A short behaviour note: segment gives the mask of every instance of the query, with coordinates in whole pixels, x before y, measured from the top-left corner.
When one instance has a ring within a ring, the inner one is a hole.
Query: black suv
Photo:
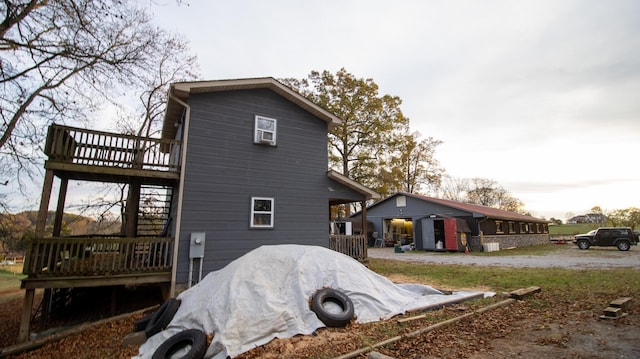
[[[587,249],[591,246],[616,246],[621,251],[625,251],[629,250],[631,245],[637,245],[638,241],[638,236],[631,228],[621,227],[602,227],[584,234],[576,235],[573,241],[580,249]]]

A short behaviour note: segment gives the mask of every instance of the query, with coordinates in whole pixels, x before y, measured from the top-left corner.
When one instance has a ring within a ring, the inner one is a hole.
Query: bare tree
[[[469,179],[465,178],[461,178],[453,177],[446,174],[442,176],[441,184],[436,192],[436,196],[444,199],[461,202],[466,202],[466,193],[470,186]]]
[[[129,114],[130,121],[122,121],[118,126],[123,133],[146,137],[156,137],[161,129],[162,121],[166,106],[169,85],[175,82],[196,80],[200,75],[197,56],[190,54],[189,42],[177,35],[162,33],[156,41],[158,47],[155,52],[156,56],[149,60],[149,70],[140,76],[140,86],[139,105],[137,114]]]
[[[78,123],[91,118],[102,102],[115,100],[126,88],[131,88],[140,83],[141,76],[150,70],[150,60],[162,52],[157,40],[163,38],[163,31],[151,24],[149,16],[135,1],[103,0],[60,0],[56,1],[36,0],[6,0],[0,6],[0,11],[6,16],[0,25],[0,115],[0,161],[5,178],[12,176],[20,182],[23,174],[32,175],[33,167],[41,162],[41,150],[48,125],[53,122]]]
[[[522,211],[523,203],[519,200],[511,195],[508,191],[498,184],[495,180],[482,178],[472,178],[470,181],[470,187],[467,191],[467,202],[516,212]]]
[[[498,184],[495,180],[483,178],[456,178],[446,175],[443,178],[441,186],[436,192],[439,197],[445,199],[482,205],[486,206],[525,214],[524,203],[515,197],[507,190]]]
[[[162,33],[156,41],[158,49],[154,52],[158,55],[149,60],[148,66],[150,70],[139,76],[141,90],[138,99],[138,105],[135,113],[127,113],[123,115],[118,127],[120,132],[141,137],[140,149],[144,150],[144,138],[159,136],[166,107],[168,90],[170,83],[193,80],[199,77],[199,69],[196,55],[191,55],[188,42],[179,36]],[[133,181],[126,185],[104,185],[102,190],[106,192],[105,200],[98,203],[88,204],[81,206],[81,210],[90,209],[101,218],[117,207],[120,209],[120,216],[123,227],[126,223],[126,212],[124,204],[129,202],[125,199],[140,196],[140,184]],[[167,195],[167,190],[157,190],[149,193],[145,193],[141,201],[147,203],[162,201]]]

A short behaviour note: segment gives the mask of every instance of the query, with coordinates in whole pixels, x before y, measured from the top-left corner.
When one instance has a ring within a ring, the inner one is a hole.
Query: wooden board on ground
[[[628,308],[631,303],[632,297],[621,297],[610,302],[609,306],[611,307],[618,308],[622,308],[624,311]]]
[[[541,292],[541,288],[536,286],[532,286],[527,288],[523,288],[510,292],[510,297],[520,300],[521,300],[535,293]]]

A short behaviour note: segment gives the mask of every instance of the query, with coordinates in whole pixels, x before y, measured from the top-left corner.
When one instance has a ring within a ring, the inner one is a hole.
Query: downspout
[[[190,106],[173,95],[172,88],[169,91],[169,98],[174,100],[185,108],[185,112],[182,135],[182,147],[180,163],[181,163],[180,178],[179,182],[177,210],[173,252],[171,282],[170,292],[169,297],[175,297],[178,260],[178,247],[180,236],[183,199],[185,176],[186,169],[187,149],[190,115],[191,110]]]

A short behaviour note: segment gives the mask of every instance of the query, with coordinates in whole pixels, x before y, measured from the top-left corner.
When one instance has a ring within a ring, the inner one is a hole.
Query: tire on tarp
[[[312,298],[311,305],[311,309],[322,322],[328,327],[344,327],[350,322],[354,315],[354,307],[350,298],[344,293],[338,290],[331,288],[324,288],[315,292]],[[328,310],[324,305],[328,303],[333,303],[338,305],[341,309],[341,311],[336,311]]]
[[[177,311],[180,306],[180,301],[174,298],[170,298],[162,304],[158,310],[152,315],[145,329],[145,333],[148,338],[156,334],[161,331],[170,323]]]
[[[173,354],[182,349],[190,346],[189,351],[180,357],[182,359],[200,359],[204,357],[207,345],[205,333],[200,330],[194,329],[189,329],[177,333],[169,338],[160,345],[152,355],[152,359],[160,359],[171,358]]]

